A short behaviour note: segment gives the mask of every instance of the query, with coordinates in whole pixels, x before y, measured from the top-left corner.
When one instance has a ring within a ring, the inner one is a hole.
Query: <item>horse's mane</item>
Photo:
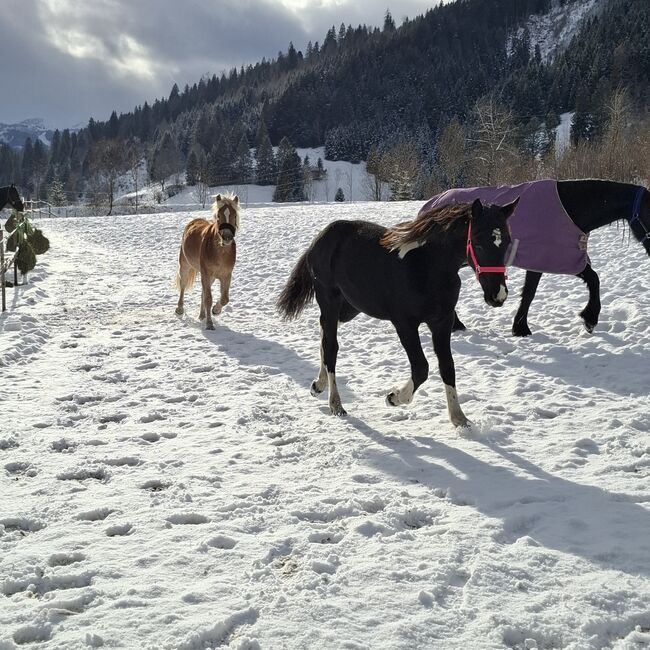
[[[399,249],[399,255],[402,259],[409,251],[425,244],[435,232],[448,232],[465,217],[471,217],[472,203],[456,203],[432,209],[419,215],[412,221],[400,223],[388,229],[380,241],[381,245],[391,251]]]

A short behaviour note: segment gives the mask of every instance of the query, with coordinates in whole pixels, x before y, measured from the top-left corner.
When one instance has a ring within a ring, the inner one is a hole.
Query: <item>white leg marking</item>
[[[327,380],[327,373],[324,362],[324,355],[323,348],[321,342],[320,351],[320,356],[321,362],[319,374],[317,378],[313,382],[310,391],[313,396],[316,396],[323,392],[325,388]],[[322,338],[322,329],[321,331],[321,340]]]
[[[409,379],[402,387],[393,389],[393,391],[387,396],[387,400],[390,405],[403,405],[410,404],[413,398],[414,386],[412,379]]]
[[[464,414],[459,403],[456,389],[453,387],[445,384],[445,388],[448,408],[449,417],[453,425],[457,427],[467,427],[471,424]]]
[[[342,406],[341,401],[336,382],[335,373],[329,372],[327,373],[329,388],[329,404],[332,415],[340,416],[347,415],[346,411]]]

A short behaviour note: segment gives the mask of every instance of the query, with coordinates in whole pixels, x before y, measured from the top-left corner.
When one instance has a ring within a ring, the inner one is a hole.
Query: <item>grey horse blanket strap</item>
[[[508,222],[513,243],[506,257],[508,264],[522,269],[539,272],[575,275],[581,273],[589,262],[587,250],[588,235],[579,229],[567,214],[560,200],[556,180],[539,180],[512,186],[484,187],[450,189],[431,198],[420,210],[420,214],[435,208],[454,203],[472,202],[477,198],[486,203],[505,205],[519,197],[520,201]]]

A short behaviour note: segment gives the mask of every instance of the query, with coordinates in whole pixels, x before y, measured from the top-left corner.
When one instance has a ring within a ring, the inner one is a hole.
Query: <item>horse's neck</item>
[[[426,258],[429,264],[437,269],[441,269],[456,273],[462,266],[466,264],[466,245],[467,239],[466,232],[464,235],[460,230],[448,232],[440,237],[430,239],[422,248],[427,251]]]
[[[582,231],[587,233],[601,227],[623,219],[629,219],[632,215],[634,199],[638,190],[638,186],[630,184],[598,180],[581,180],[577,181],[558,181],[558,193],[563,206],[571,219]]]

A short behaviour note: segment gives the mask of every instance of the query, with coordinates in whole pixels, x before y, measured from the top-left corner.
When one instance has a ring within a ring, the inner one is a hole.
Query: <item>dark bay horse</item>
[[[650,257],[650,193],[644,186],[600,180],[551,181],[547,180],[512,186],[456,189],[447,191],[433,198],[423,206],[423,212],[435,205],[442,205],[481,198],[507,197],[514,195],[521,197],[518,208],[509,223],[513,240],[520,244],[512,265],[527,270],[520,303],[511,328],[514,336],[527,336],[531,334],[528,322],[528,312],[543,272],[572,274],[582,279],[588,287],[589,301],[580,314],[587,332],[592,332],[597,324],[601,308],[599,277],[592,267],[587,252],[588,235],[594,230],[618,221],[627,221],[634,236],[643,246]],[[552,254],[562,253],[558,259],[547,261],[539,251],[550,250]],[[455,316],[454,330],[463,330],[466,326]],[[549,222],[547,214],[557,212]]]
[[[9,185],[11,186],[0,187],[0,211],[8,204],[13,208],[20,212],[24,212],[24,205],[20,198],[18,191],[14,184]]]
[[[478,199],[472,203],[438,208],[418,216],[415,220],[388,228],[365,221],[335,221],[321,231],[297,263],[277,302],[278,311],[286,320],[295,319],[315,296],[320,309],[321,341],[321,365],[319,374],[311,386],[312,395],[318,395],[329,386],[329,407],[333,415],[345,415],[336,383],[335,370],[338,349],[337,324],[350,321],[361,312],[376,318],[391,321],[408,356],[412,375],[407,382],[387,395],[387,402],[392,406],[410,403],[416,390],[428,377],[429,366],[422,350],[418,329],[422,322],[430,329],[442,379],[445,386],[449,417],[454,426],[468,426],[468,421],[459,405],[455,384],[455,370],[450,344],[454,313],[460,290],[459,268],[467,263],[472,267],[483,290],[485,302],[494,307],[502,306],[507,296],[504,259],[511,240],[506,222],[516,206],[516,201],[506,206],[484,205]]]
[[[206,319],[206,329],[214,330],[212,315],[218,315],[229,300],[229,291],[233,270],[236,260],[236,246],[235,239],[240,223],[240,205],[238,196],[217,194],[212,207],[214,218],[210,221],[200,218],[194,219],[186,225],[181,242],[176,285],[180,291],[178,303],[175,313],[181,316],[184,312],[184,295],[186,290],[192,287],[198,272],[201,276],[202,294],[199,320]],[[220,300],[213,304],[211,287],[216,278],[220,280]]]

